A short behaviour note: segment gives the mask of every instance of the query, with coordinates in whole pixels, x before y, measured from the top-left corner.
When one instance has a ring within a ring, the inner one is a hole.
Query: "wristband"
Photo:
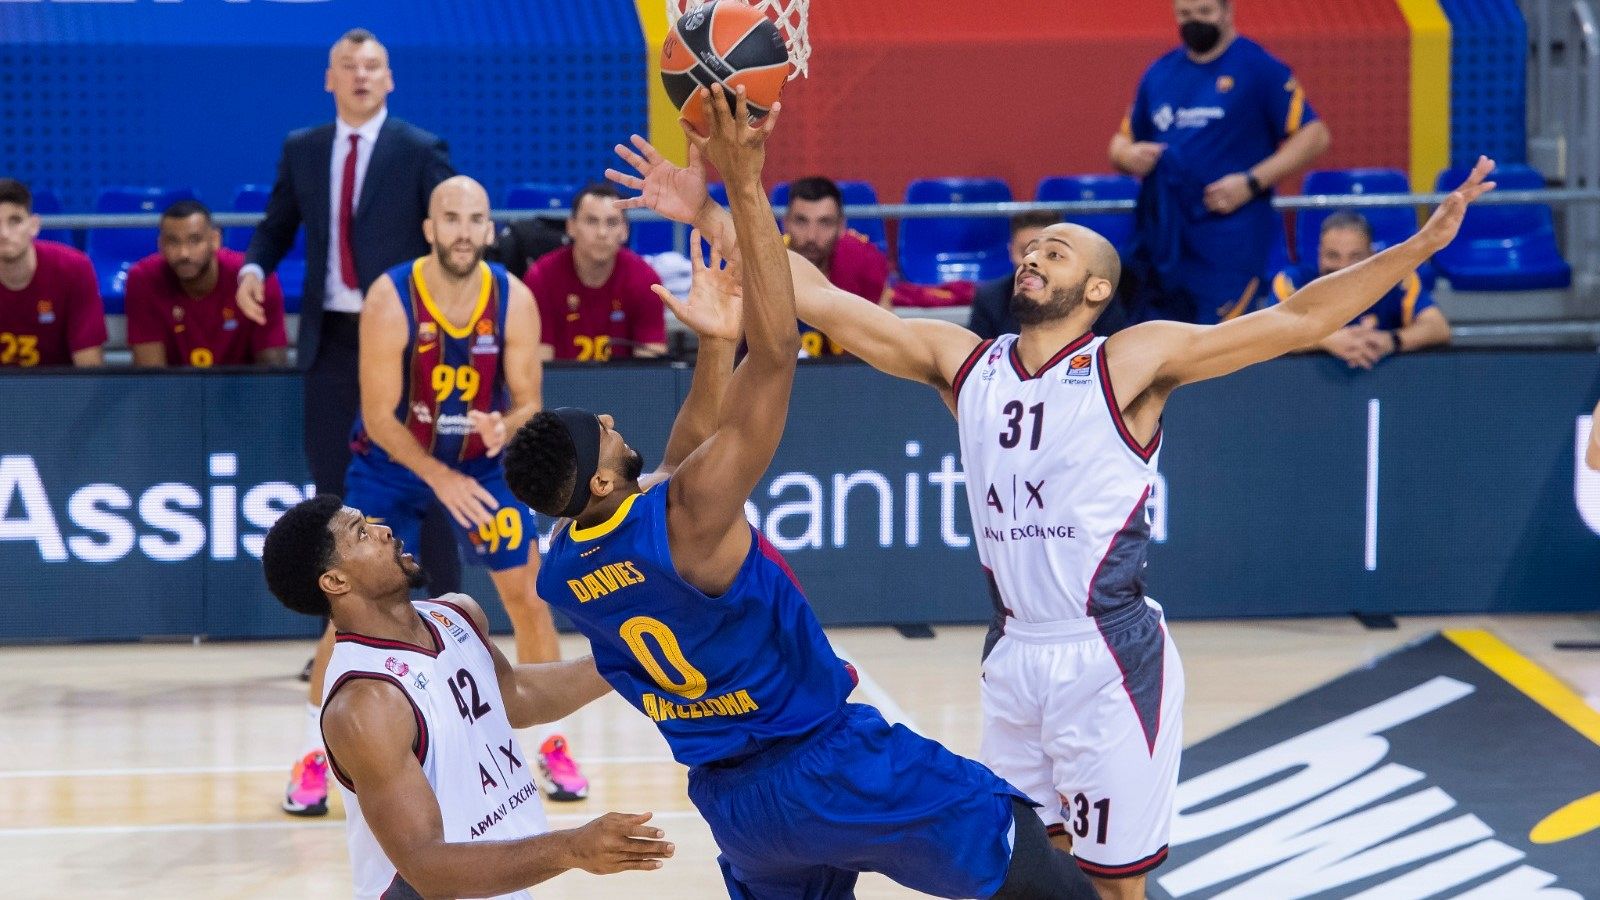
[[[1243,173],[1254,198],[1259,198],[1268,191],[1251,171],[1247,171]]]
[[[1401,329],[1390,329],[1388,332],[1393,340],[1394,346],[1394,352],[1398,353],[1406,351],[1401,335]]]

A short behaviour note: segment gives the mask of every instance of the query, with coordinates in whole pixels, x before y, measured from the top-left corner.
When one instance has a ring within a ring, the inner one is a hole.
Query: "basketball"
[[[663,84],[672,103],[701,135],[710,131],[702,104],[690,102],[696,88],[720,82],[728,92],[730,107],[734,102],[733,90],[743,86],[752,118],[763,118],[777,101],[790,73],[790,58],[781,32],[763,12],[737,0],[717,0],[689,11],[677,20],[663,45],[660,64]]]

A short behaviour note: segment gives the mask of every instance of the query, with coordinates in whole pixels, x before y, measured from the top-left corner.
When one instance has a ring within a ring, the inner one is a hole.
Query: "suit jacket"
[[[429,252],[421,229],[433,188],[454,174],[443,139],[392,116],[386,119],[378,135],[356,205],[351,231],[354,260],[361,289],[365,290],[391,266]],[[297,346],[300,367],[309,367],[319,351],[330,238],[330,171],[336,127],[330,123],[293,132],[285,139],[276,178],[262,223],[255,230],[246,259],[271,274],[293,245],[297,227],[304,225],[307,262]]]

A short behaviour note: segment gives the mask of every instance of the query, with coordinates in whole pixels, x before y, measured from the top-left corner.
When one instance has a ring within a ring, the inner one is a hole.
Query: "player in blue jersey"
[[[1166,215],[1156,216],[1166,227],[1142,227],[1140,256],[1131,269],[1142,283],[1132,299],[1136,318],[1170,318],[1210,325],[1246,313],[1267,276],[1269,250],[1282,237],[1282,223],[1270,205],[1272,185],[1307,165],[1328,147],[1330,136],[1289,67],[1234,29],[1232,0],[1174,0],[1182,45],[1156,60],[1141,78],[1130,112],[1109,146],[1110,163],[1126,173],[1159,181],[1141,194],[1141,211],[1149,210],[1151,188],[1165,197]],[[1159,241],[1150,231],[1164,231]]]
[[[985,768],[846,699],[854,686],[849,668],[835,655],[786,563],[745,519],[745,503],[770,463],[784,429],[800,341],[787,256],[760,181],[766,141],[780,112],[777,105],[762,125],[748,126],[742,92],[731,116],[720,87],[706,97],[712,137],[690,134],[693,154],[708,156],[725,178],[737,232],[746,358],[730,376],[737,324],[703,343],[692,393],[676,421],[661,468],[649,475],[610,417],[570,408],[541,413],[516,433],[506,448],[506,475],[514,493],[540,512],[572,519],[557,530],[542,567],[539,591],[590,639],[599,671],[625,699],[656,723],[677,760],[689,766],[689,795],[712,829],[729,895],[740,898],[832,898],[852,896],[858,872],[874,870],[916,890],[943,897],[1094,897],[1093,889],[1068,856],[1052,848],[1026,797]],[[732,274],[702,267],[689,304],[664,297],[679,317],[706,335]]]

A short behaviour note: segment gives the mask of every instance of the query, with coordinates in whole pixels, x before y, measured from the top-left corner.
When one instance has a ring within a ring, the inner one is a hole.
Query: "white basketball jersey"
[[[432,647],[425,647],[340,632],[326,674],[324,707],[343,686],[356,679],[376,679],[398,686],[410,702],[416,718],[417,737],[413,750],[439,803],[446,842],[519,839],[547,832],[548,827],[534,773],[537,762],[522,750],[509,723],[486,640],[466,611],[444,599],[413,603],[431,634]],[[365,820],[359,804],[360,784],[352,784],[329,752],[329,768],[339,782],[347,813],[347,837],[357,898],[416,897],[384,853]],[[527,898],[528,892],[520,891],[506,897]]]
[[[980,557],[1011,617],[1036,624],[1103,615],[1144,600],[1142,575],[1149,532],[1145,509],[1156,471],[1161,431],[1146,445],[1140,445],[1127,430],[1112,392],[1104,351],[1105,339],[1087,334],[1067,345],[1035,374],[1027,373],[1017,352],[1017,335],[1005,335],[980,345],[963,365],[954,381],[962,456],[972,521]]]

